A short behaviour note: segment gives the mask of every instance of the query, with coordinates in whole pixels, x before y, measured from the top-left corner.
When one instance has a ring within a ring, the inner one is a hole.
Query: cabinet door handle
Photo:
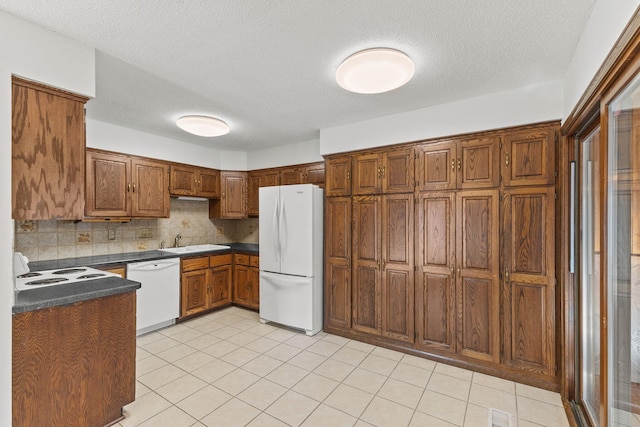
[[[505,166],[509,167],[509,153],[507,153],[509,152],[505,153]]]
[[[458,170],[462,169],[461,168],[461,160],[459,157],[457,161]]]
[[[382,176],[385,177],[386,171],[386,166],[383,166],[382,169]]]
[[[137,185],[133,184],[133,193],[135,193],[136,186]]]
[[[461,270],[459,266],[457,269],[457,275],[460,276],[460,275]]]
[[[127,192],[130,192],[131,190],[131,184],[127,184]]]
[[[351,179],[351,175],[350,171],[347,171],[347,180],[349,181]]]
[[[452,159],[451,162],[451,168],[454,172],[455,168],[455,159]]]
[[[507,268],[505,271],[505,282],[508,283],[509,283],[509,271]]]

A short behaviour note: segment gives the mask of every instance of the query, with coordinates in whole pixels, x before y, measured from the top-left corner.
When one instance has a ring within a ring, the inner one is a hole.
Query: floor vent
[[[492,427],[511,427],[511,422],[510,424],[511,416],[509,413],[505,412],[495,409],[491,408],[489,412],[489,425]]]

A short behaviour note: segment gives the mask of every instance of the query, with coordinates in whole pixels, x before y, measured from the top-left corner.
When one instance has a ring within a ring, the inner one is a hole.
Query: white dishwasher
[[[127,279],[141,283],[141,287],[137,292],[137,317],[136,334],[141,335],[149,332],[175,323],[175,319],[179,317],[180,295],[180,258],[164,259],[127,264]]]

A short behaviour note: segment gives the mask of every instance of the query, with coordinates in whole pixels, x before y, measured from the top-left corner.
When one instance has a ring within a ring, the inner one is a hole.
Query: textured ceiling
[[[318,138],[320,129],[540,82],[562,79],[595,0],[263,0],[138,0],[0,0],[0,9],[36,23],[97,49],[96,96],[87,106],[87,117],[201,145],[234,150],[250,150]],[[334,81],[334,72],[341,61],[354,51],[381,46],[404,50],[417,63],[414,79],[401,89],[378,95],[359,95],[344,91]],[[174,126],[175,119],[187,113],[210,114],[227,121],[232,133],[215,139],[190,136]]]

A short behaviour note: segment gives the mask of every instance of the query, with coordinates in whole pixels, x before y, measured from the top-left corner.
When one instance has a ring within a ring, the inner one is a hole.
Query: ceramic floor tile
[[[328,335],[322,338],[322,339],[326,341],[334,343],[338,345],[343,346],[347,344],[351,341],[350,339],[335,335]]]
[[[139,377],[138,380],[146,386],[155,390],[183,376],[187,375],[187,373],[174,365],[167,365],[144,375]]]
[[[255,358],[243,365],[242,364],[242,369],[246,370],[255,374],[261,377],[265,376],[283,364],[280,360],[263,355],[259,355],[259,356]]]
[[[221,339],[207,334],[205,334],[198,337],[188,341],[184,343],[189,346],[198,350],[201,350],[210,346],[222,340]]]
[[[399,363],[390,375],[391,378],[424,388],[427,384],[431,376],[432,371],[403,363]]]
[[[359,341],[351,340],[344,347],[360,351],[367,353],[371,353],[376,347],[373,345]]]
[[[296,333],[292,331],[284,329],[278,328],[277,329],[270,333],[264,336],[267,338],[282,342],[286,341],[296,336]]]
[[[265,377],[266,378],[284,387],[289,388],[293,387],[297,383],[310,373],[306,370],[292,365],[284,364],[277,368]]]
[[[379,356],[373,354],[369,354],[358,367],[369,370],[386,376],[390,375],[397,365],[398,361]]]
[[[138,399],[138,398],[143,396],[148,393],[152,392],[152,390],[147,387],[143,384],[140,381],[136,380],[135,389],[135,398]]]
[[[240,393],[237,397],[243,401],[253,406],[262,410],[266,409],[270,405],[283,395],[287,390],[287,389],[278,384],[265,379],[261,379]]]
[[[417,367],[427,370],[432,371],[434,370],[437,364],[436,362],[426,359],[411,355],[405,354],[399,363],[406,364]]]
[[[212,335],[222,339],[226,339],[234,336],[242,332],[242,330],[227,325],[219,329],[217,329],[209,333]]]
[[[421,398],[424,390],[424,388],[420,387],[404,382],[393,379],[388,379],[377,394],[378,396],[391,401],[408,407],[412,409],[415,409]]]
[[[174,362],[193,353],[194,353],[198,350],[194,348],[184,344],[180,344],[166,350],[156,353],[157,356],[170,363]]]
[[[414,411],[409,408],[376,396],[365,410],[361,417],[365,421],[378,426],[408,426]]]
[[[229,401],[212,412],[201,420],[202,423],[209,427],[238,427],[246,425],[260,414],[259,410],[244,402],[238,399],[234,398]]]
[[[203,336],[204,334],[203,332],[193,329],[189,328],[178,333],[170,336],[171,338],[180,342],[183,343],[187,342],[199,337]]]
[[[448,365],[442,363],[438,363],[435,368],[434,372],[441,374],[447,375],[453,377],[467,381],[472,381],[473,373],[472,371]]]
[[[245,331],[252,333],[256,335],[264,336],[278,329],[277,327],[271,325],[259,323],[257,325]]]
[[[185,370],[187,372],[192,372],[197,369],[215,360],[215,357],[203,352],[198,351],[187,356],[172,363],[181,369]]]
[[[351,343],[349,343],[331,356],[331,360],[332,359],[345,363],[356,366],[358,365],[367,357],[368,353],[348,347]]]
[[[339,410],[355,417],[360,417],[375,395],[341,383],[325,400],[323,403]]]
[[[123,408],[124,420],[120,421],[123,427],[131,427],[136,426],[149,419],[159,413],[170,407],[171,403],[155,393],[148,393]]]
[[[314,370],[315,373],[340,382],[344,380],[355,368],[353,365],[351,365],[331,359],[325,361]]]
[[[515,394],[515,382],[487,375],[475,372],[473,375],[473,383],[499,390],[509,393]]]
[[[557,406],[563,406],[561,398],[558,392],[557,393],[542,389],[522,384],[516,384],[516,395],[525,397],[543,402]]]
[[[149,352],[156,354],[164,350],[166,350],[179,344],[180,342],[171,338],[162,336],[163,337],[148,344],[144,345],[140,345],[140,347]]]
[[[313,411],[313,412],[302,424],[303,427],[325,427],[329,426],[334,427],[352,427],[358,419],[343,412],[326,405],[322,404]]]
[[[166,336],[157,332],[150,332],[152,333],[145,334],[140,336],[136,338],[136,345],[140,347],[142,347],[152,342],[156,341],[165,337]]]
[[[413,416],[409,425],[411,427],[457,427],[456,425],[440,419],[431,416],[418,411],[415,411]],[[485,427],[490,427],[485,424]],[[511,427],[516,427],[515,425]]]
[[[192,330],[192,328],[185,323],[180,323],[182,324],[175,324],[168,327],[166,327],[157,331],[159,333],[166,336],[170,337],[180,333],[186,331]]]
[[[468,402],[480,406],[487,408],[494,408],[511,414],[517,418],[516,398],[515,394],[495,389],[474,383],[471,387]]]
[[[426,389],[418,405],[417,410],[433,417],[447,421],[458,426],[462,426],[465,417],[467,402],[463,401],[438,393]]]
[[[213,386],[206,386],[206,387],[192,394],[176,404],[177,406],[188,414],[197,419],[201,419],[222,405],[230,400],[232,396]]]
[[[168,362],[154,355],[150,355],[150,356],[137,362],[136,363],[136,373],[137,377],[139,377],[157,369],[164,366],[168,365]]]
[[[259,336],[248,332],[242,331],[235,335],[226,338],[227,341],[239,346],[243,346],[256,340]]]
[[[275,358],[284,362],[289,360],[296,355],[302,351],[300,349],[286,344],[281,344],[264,353],[264,354],[271,357]]]
[[[190,395],[207,386],[207,383],[192,375],[187,374],[160,387],[154,390],[167,400],[175,404]]]
[[[202,351],[216,358],[221,357],[239,348],[240,347],[232,343],[223,340],[201,350]]]
[[[195,327],[194,329],[207,334],[211,334],[217,331],[226,327],[226,325],[219,323],[215,321],[210,321]]]
[[[140,427],[164,427],[168,426],[175,427],[189,427],[198,421],[175,406],[171,406],[171,407],[163,411],[141,424]]]
[[[280,342],[262,337],[260,337],[244,346],[249,349],[260,353],[264,353],[281,344]]]
[[[236,369],[213,383],[214,386],[234,396],[238,394],[259,380],[260,377],[243,369]]]
[[[263,412],[251,421],[246,427],[289,427],[289,425]]]
[[[307,351],[303,351],[289,360],[288,363],[295,366],[311,371],[315,369],[327,359],[326,357],[318,354]]]
[[[343,382],[343,383],[373,394],[377,393],[388,377],[377,374],[370,371],[359,368],[356,368]]]
[[[390,359],[395,361],[399,361],[403,358],[404,354],[400,352],[380,347],[376,347],[372,352],[371,354],[373,355],[382,357]]]
[[[243,319],[233,324],[233,326],[239,329],[247,331],[248,330],[255,327],[259,322],[259,321],[252,319]]]
[[[569,426],[567,418],[563,407],[547,403],[521,396],[517,396],[518,417],[522,419],[546,426],[561,427]]]
[[[244,319],[244,318],[235,314],[230,311],[226,311],[224,315],[217,318],[216,319],[217,322],[227,325],[231,325],[240,321]]]
[[[218,359],[214,359],[214,360],[191,372],[195,376],[196,376],[206,382],[211,383],[227,374],[228,373],[236,369],[236,367],[224,361]]]
[[[307,348],[307,351],[325,356],[325,357],[329,357],[339,350],[342,346],[328,341],[323,340],[319,340]]]
[[[320,403],[303,395],[290,390],[265,410],[266,413],[286,423],[291,426],[299,426],[315,409]]]
[[[241,347],[219,358],[238,367],[239,367],[254,359],[261,354],[251,350],[247,348]]]
[[[136,350],[136,362],[144,359],[151,356],[153,354],[149,352],[148,352],[140,347],[137,347]]]
[[[313,373],[311,373],[304,378],[293,387],[293,390],[318,401],[323,401],[339,384],[338,382],[320,375]]]
[[[469,393],[471,382],[435,372],[431,375],[427,388],[429,390],[441,393],[460,400],[467,401],[469,397]]]
[[[316,343],[318,340],[318,338],[308,336],[305,334],[298,334],[293,337],[285,341],[287,344],[301,349],[305,349]]]

